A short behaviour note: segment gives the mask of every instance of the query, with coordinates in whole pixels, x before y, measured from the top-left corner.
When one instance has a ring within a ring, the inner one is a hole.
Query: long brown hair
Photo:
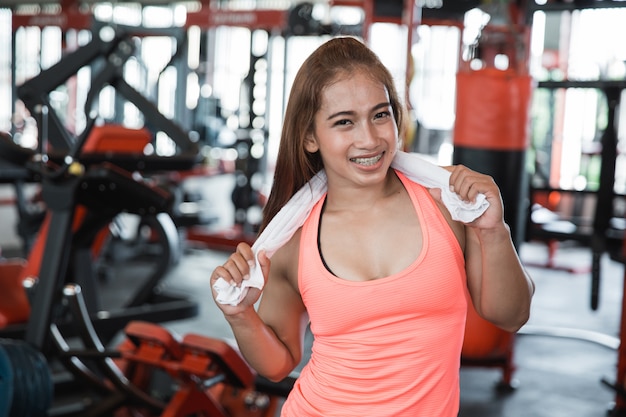
[[[404,110],[398,97],[392,76],[374,52],[359,40],[349,37],[336,37],[323,44],[306,59],[297,73],[292,86],[285,114],[271,192],[263,212],[263,219],[260,230],[262,231],[276,214],[296,192],[318,172],[323,166],[319,152],[309,153],[305,148],[305,139],[314,129],[314,117],[321,106],[322,92],[329,85],[336,81],[340,75],[362,71],[383,84],[388,92],[390,103],[398,128],[398,132],[402,132]]]

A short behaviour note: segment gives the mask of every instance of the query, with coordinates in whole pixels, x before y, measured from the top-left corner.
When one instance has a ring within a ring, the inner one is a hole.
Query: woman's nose
[[[358,138],[358,145],[365,148],[373,145],[377,143],[379,135],[376,128],[373,124],[369,123],[364,123]]]

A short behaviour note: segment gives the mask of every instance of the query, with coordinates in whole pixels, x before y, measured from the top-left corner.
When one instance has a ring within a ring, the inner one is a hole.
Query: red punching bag
[[[505,220],[510,227],[513,241],[518,248],[523,241],[527,202],[527,181],[525,171],[525,155],[529,140],[528,128],[530,103],[532,90],[532,78],[527,75],[521,75],[512,70],[499,70],[495,68],[485,68],[480,70],[458,72],[457,80],[456,118],[454,132],[454,152],[453,163],[465,165],[472,169],[492,176],[500,188],[505,210]],[[501,329],[481,318],[469,302],[466,332],[462,352],[463,363],[476,365],[502,367],[504,371],[504,382],[509,384],[513,368],[512,359],[514,335]]]

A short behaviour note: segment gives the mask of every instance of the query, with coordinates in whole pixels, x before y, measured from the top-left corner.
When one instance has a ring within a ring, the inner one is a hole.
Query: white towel
[[[298,191],[276,215],[257,238],[252,247],[255,256],[260,250],[265,250],[269,258],[289,240],[298,228],[302,226],[317,201],[323,196],[327,188],[327,179],[323,169]],[[449,183],[450,172],[445,169],[430,162],[417,155],[399,151],[393,159],[391,166],[403,173],[411,180],[429,188],[440,188],[442,192],[442,201],[449,211],[453,219],[467,223],[472,221],[484,213],[489,204],[484,195],[480,194],[474,202],[467,202],[460,199],[458,195],[450,190]],[[218,278],[213,286],[217,294],[216,301],[223,304],[237,305],[242,301],[250,287],[262,289],[265,281],[257,258],[256,265],[251,269],[249,279],[242,281],[240,286],[232,285],[222,278]]]

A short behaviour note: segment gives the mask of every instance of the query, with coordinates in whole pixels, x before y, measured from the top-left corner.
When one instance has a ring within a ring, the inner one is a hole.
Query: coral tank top
[[[282,409],[282,417],[334,416],[457,417],[459,406],[459,369],[467,306],[466,279],[463,254],[454,234],[426,189],[398,173],[399,177],[408,191],[422,227],[423,249],[411,265],[400,273],[366,282],[347,281],[335,276],[325,268],[317,246],[320,215],[325,197],[318,202],[303,227],[300,244],[299,267],[299,288],[310,319],[311,330],[314,337],[311,357],[303,369]]]

